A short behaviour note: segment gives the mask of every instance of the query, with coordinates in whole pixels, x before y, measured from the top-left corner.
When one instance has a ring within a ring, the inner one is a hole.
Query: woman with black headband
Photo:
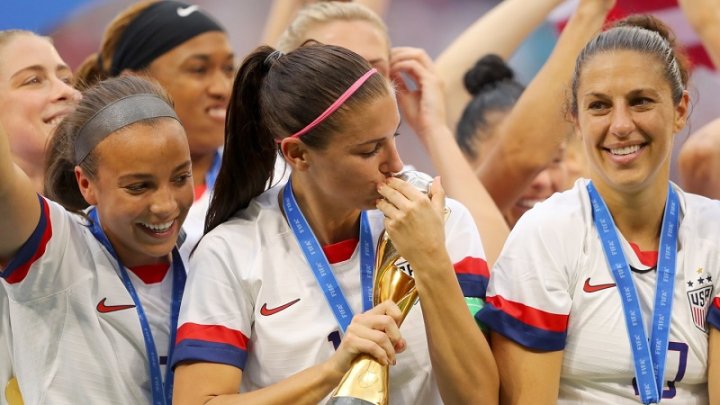
[[[0,128],[0,238],[0,282],[10,298],[15,370],[25,403],[98,404],[137,404],[170,405],[173,374],[166,369],[167,359],[171,358],[179,306],[186,272],[176,247],[180,228],[192,202],[191,163],[185,132],[162,88],[138,77],[127,76],[105,81],[85,91],[77,109],[63,120],[50,139],[45,176],[46,198],[38,195],[28,177],[11,161],[8,135]]]
[[[106,29],[99,52],[90,56],[78,70],[77,79],[81,86],[90,85],[100,80],[126,73],[134,73],[146,75],[158,81],[173,99],[178,116],[186,129],[191,153],[193,180],[195,187],[195,200],[184,229],[187,235],[182,251],[187,254],[202,234],[210,193],[213,188],[220,162],[219,149],[222,145],[226,110],[234,71],[234,56],[225,29],[197,6],[175,1],[143,1],[129,7],[118,15]]]

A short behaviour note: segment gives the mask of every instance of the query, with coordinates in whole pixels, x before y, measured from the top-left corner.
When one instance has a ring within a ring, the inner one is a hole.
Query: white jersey
[[[340,341],[340,331],[334,316],[297,242],[278,205],[278,187],[274,187],[252,201],[249,207],[205,236],[191,258],[190,273],[181,311],[174,362],[193,361],[229,364],[243,370],[241,391],[246,392],[272,385],[329,358]],[[396,404],[442,404],[434,379],[420,305],[415,305],[402,325],[401,332],[407,341],[407,350],[398,355],[396,366],[391,367],[390,402]],[[474,222],[465,208],[455,201],[447,200],[451,213],[446,223],[447,247],[465,296],[479,297],[487,282],[487,266]],[[327,253],[339,285],[355,313],[361,312],[361,284],[359,266],[359,249],[352,245],[344,261],[338,262]],[[383,231],[383,214],[377,210],[367,212],[374,240]],[[346,242],[332,246],[341,249]]]
[[[526,347],[542,351],[564,351],[558,404],[594,403],[631,404],[640,403],[634,387],[634,365],[619,293],[607,264],[600,238],[595,228],[585,180],[580,179],[570,191],[555,195],[523,216],[513,230],[493,270],[487,294],[487,305],[477,317],[492,329]],[[720,328],[720,301],[716,284],[720,277],[720,257],[717,246],[720,239],[720,203],[699,196],[685,193],[676,188],[680,199],[681,215],[678,237],[677,267],[662,404],[700,404],[708,402],[707,373],[708,332],[711,327]],[[646,331],[649,331],[655,294],[656,272],[652,263],[647,263],[648,252],[639,252],[619,234],[637,289]]]
[[[15,371],[25,404],[139,404],[151,402],[150,380],[146,350],[135,305],[116,271],[117,262],[91,233],[84,218],[69,212],[56,203],[41,198],[42,214],[36,230],[2,272],[3,284],[9,297]],[[149,266],[128,272],[146,313],[161,362],[167,355],[169,342],[172,271],[163,272]]]
[[[0,288],[0,405],[7,405],[7,400],[5,396],[5,388],[8,381],[13,376],[12,361],[12,352],[10,334],[10,326],[8,308],[9,304],[7,295],[4,290],[5,289]]]
[[[201,196],[196,196],[196,199],[191,207],[183,224],[183,229],[185,238],[179,249],[182,259],[188,263],[189,257],[204,233],[205,221],[214,189],[210,188],[205,190]],[[275,163],[274,170],[274,177],[273,181],[274,185],[284,184],[289,177],[290,171],[290,166],[288,166],[282,156],[278,156]]]

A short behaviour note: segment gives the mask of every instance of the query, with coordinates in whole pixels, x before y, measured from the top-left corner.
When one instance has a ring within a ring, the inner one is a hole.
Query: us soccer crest
[[[696,286],[697,288],[687,291],[688,301],[694,325],[699,329],[705,333],[709,333],[706,323],[707,314],[713,295],[714,287],[711,276],[702,277],[702,274],[699,278],[688,282],[688,287]]]

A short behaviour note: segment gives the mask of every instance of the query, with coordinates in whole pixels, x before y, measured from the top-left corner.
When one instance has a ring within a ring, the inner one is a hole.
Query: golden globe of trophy
[[[373,305],[377,305],[389,299],[396,303],[402,312],[401,323],[405,318],[418,298],[414,279],[407,271],[405,266],[396,266],[405,261],[398,253],[389,237],[387,232],[383,232],[378,241],[373,279]],[[346,373],[327,404],[331,405],[387,405],[389,392],[389,366],[381,364],[368,355],[360,355],[353,362],[350,368]],[[423,193],[428,194],[433,179],[425,173],[414,171],[405,171],[395,176],[410,184]]]

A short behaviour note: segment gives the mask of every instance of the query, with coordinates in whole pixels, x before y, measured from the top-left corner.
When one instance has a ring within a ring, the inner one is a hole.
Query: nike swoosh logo
[[[106,299],[107,298],[103,298],[97,305],[97,311],[101,313],[109,313],[128,309],[135,308],[135,305],[132,304],[128,305],[105,305]]]
[[[178,7],[177,10],[177,14],[181,17],[186,17],[188,16],[199,9],[199,6],[195,5],[190,5],[192,6],[184,7]]]
[[[263,305],[260,310],[260,314],[264,316],[270,316],[282,311],[286,309],[300,301],[300,298],[298,298],[294,300],[275,308],[269,308],[267,307],[267,303],[263,304]]]
[[[590,278],[587,278],[583,286],[583,291],[587,293],[592,293],[596,292],[610,288],[614,287],[617,285],[614,283],[609,283],[593,285],[590,284]]]

